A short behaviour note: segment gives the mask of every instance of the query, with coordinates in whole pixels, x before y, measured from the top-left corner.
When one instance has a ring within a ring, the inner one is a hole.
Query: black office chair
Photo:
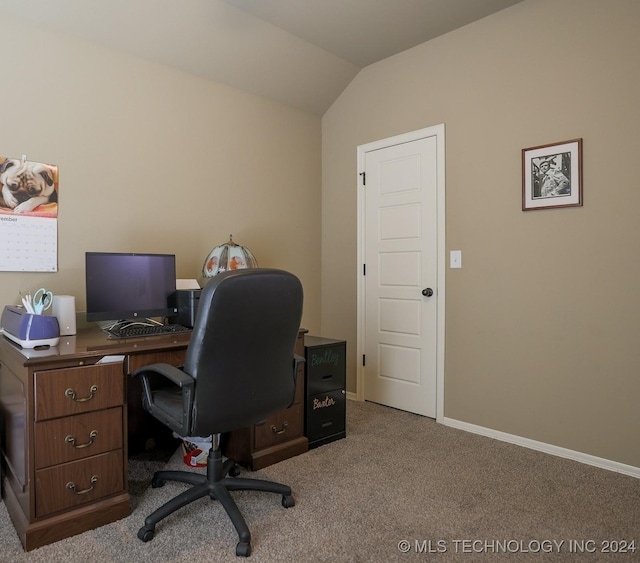
[[[142,379],[144,409],[181,436],[213,436],[213,444],[207,460],[207,475],[186,471],[161,471],[154,473],[152,487],[162,487],[167,479],[193,485],[146,517],[138,536],[144,542],[154,538],[156,524],[171,513],[204,496],[220,501],[236,528],[239,538],[235,555],[248,557],[251,553],[250,532],[243,517],[228,491],[251,490],[282,494],[282,504],[286,509],[295,505],[290,487],[265,480],[238,478],[239,469],[233,459],[223,460],[219,444],[219,434],[254,425],[272,414],[293,404],[297,363],[305,359],[293,355],[302,315],[303,293],[300,281],[292,274],[281,270],[256,268],[224,272],[211,279],[202,290],[193,331],[187,351],[183,370],[167,364],[153,364],[137,370],[134,374]]]

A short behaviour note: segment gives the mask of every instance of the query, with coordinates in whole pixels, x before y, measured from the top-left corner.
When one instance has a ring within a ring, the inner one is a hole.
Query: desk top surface
[[[111,355],[123,355],[135,353],[185,348],[189,342],[191,333],[182,333],[121,339],[111,337],[97,327],[79,330],[77,334],[72,336],[61,336],[58,345],[53,347],[30,349],[22,348],[4,336],[0,336],[0,352],[5,353],[15,353],[24,358],[24,365],[34,365],[59,360],[65,360],[89,358],[98,358]]]

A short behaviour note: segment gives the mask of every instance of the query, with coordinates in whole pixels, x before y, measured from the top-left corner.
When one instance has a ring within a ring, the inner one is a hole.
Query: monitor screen
[[[173,316],[177,314],[176,300],[176,276],[175,255],[162,254],[114,253],[86,252],[86,314],[88,322]]]

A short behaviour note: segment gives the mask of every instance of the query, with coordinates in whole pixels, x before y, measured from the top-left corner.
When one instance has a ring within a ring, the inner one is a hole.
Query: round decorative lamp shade
[[[217,246],[210,252],[205,261],[203,266],[202,273],[204,278],[210,278],[224,271],[247,268],[254,268],[258,266],[256,259],[249,249],[233,242],[231,234],[229,241],[221,245]]]

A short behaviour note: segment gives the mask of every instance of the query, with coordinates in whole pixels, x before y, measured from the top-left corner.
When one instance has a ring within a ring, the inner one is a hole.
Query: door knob
[[[422,290],[422,295],[427,297],[431,297],[433,294],[433,289],[431,288],[426,288]]]

